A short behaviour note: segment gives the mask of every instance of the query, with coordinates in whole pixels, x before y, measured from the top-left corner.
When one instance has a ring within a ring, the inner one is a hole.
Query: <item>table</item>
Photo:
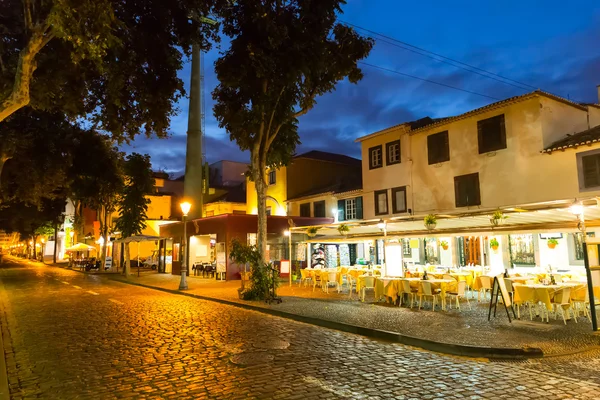
[[[552,303],[552,299],[555,293],[560,290],[566,288],[573,288],[581,286],[586,286],[585,283],[573,282],[568,283],[561,283],[553,285],[533,284],[524,284],[516,283],[513,285],[514,291],[514,303],[521,303],[528,301],[535,303],[539,302],[543,303],[548,311],[553,311]]]

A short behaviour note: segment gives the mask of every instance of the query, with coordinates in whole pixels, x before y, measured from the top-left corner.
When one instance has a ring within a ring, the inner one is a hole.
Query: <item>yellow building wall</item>
[[[300,204],[310,203],[311,215],[309,216],[314,217],[314,203],[320,201],[325,201],[325,209],[326,213],[325,217],[335,218],[337,214],[337,203],[338,199],[334,195],[330,194],[328,194],[297,200],[293,200],[288,202],[288,208],[290,216],[300,216]]]
[[[280,167],[276,172],[276,176],[275,185],[267,185],[267,199],[266,206],[271,208],[271,215],[277,215],[284,216],[287,214],[285,206],[285,202],[287,199],[287,167]],[[255,183],[247,178],[246,201],[246,213],[256,215],[258,211],[257,206],[257,199]],[[268,184],[268,170],[265,179]]]
[[[377,218],[374,214],[374,191],[407,185],[407,208],[412,208],[414,214],[439,213],[470,209],[507,207],[523,204],[557,200],[574,199],[581,196],[579,190],[576,157],[577,152],[593,149],[588,147],[562,152],[556,152],[551,155],[539,153],[545,146],[571,133],[587,130],[587,112],[547,98],[541,97],[516,103],[408,136],[399,130],[364,140],[362,144],[363,156],[364,208],[365,219]],[[478,154],[477,121],[505,113],[507,148],[496,152]],[[455,204],[454,177],[479,172],[481,206],[456,209]],[[368,170],[368,149],[375,145],[389,142],[401,136],[402,164]],[[445,130],[449,131],[450,161],[435,165],[428,165],[427,152],[427,136]],[[585,192],[586,196],[600,192]],[[391,211],[391,197],[387,208]]]
[[[352,177],[360,177],[361,171],[359,165],[355,168],[347,165],[327,161],[304,158],[300,157],[294,159],[288,168],[287,177],[289,181],[287,185],[287,196],[292,199],[303,195],[318,188],[323,188],[334,184],[345,178]]]
[[[222,202],[216,202],[210,203],[204,205],[205,212],[205,216],[213,216],[225,214],[231,214],[239,212],[246,213],[247,208],[246,204],[242,203]]]

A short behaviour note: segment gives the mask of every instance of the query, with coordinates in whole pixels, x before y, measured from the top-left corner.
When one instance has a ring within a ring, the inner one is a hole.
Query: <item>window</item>
[[[497,116],[479,121],[477,122],[478,136],[479,154],[505,149],[507,147],[506,143],[505,120],[504,114],[502,114]]]
[[[382,145],[378,145],[380,146],[376,146],[369,149],[369,169],[373,169],[382,167],[383,164],[382,159]]]
[[[305,204],[300,204],[300,216],[303,217],[310,217],[310,203],[303,203]]]
[[[478,173],[465,175],[454,177],[455,189],[455,197],[456,207],[463,207],[481,205],[480,195],[479,178]]]
[[[392,206],[394,214],[407,212],[406,199],[406,187],[392,188]]]
[[[325,205],[325,201],[324,200],[322,201],[318,201],[313,203],[314,217],[317,217],[322,218],[326,217]]]
[[[430,165],[448,161],[450,160],[449,150],[449,146],[448,131],[442,132],[430,135],[427,138],[428,164]]]
[[[382,190],[378,191],[375,191],[375,214],[378,215],[383,215],[388,214],[388,201],[387,190]]]
[[[363,214],[362,197],[357,197],[355,198],[346,199],[342,200],[338,200],[338,221],[361,219],[363,218]]]
[[[400,147],[400,140],[397,140],[386,144],[386,164],[389,165],[397,164],[401,162]]]
[[[272,208],[271,206],[267,206],[266,209],[266,215],[268,216],[272,215]]]
[[[249,246],[253,246],[257,245],[257,234],[255,233],[247,233],[247,243]]]
[[[272,185],[276,183],[276,170],[273,170],[269,172],[268,177],[269,185]]]
[[[598,154],[594,154],[581,157],[581,169],[583,181],[583,188],[587,189],[591,188],[595,188],[600,186],[600,153]]]

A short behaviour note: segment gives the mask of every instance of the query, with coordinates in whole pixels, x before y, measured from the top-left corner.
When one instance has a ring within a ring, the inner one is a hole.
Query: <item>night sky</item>
[[[579,102],[598,102],[596,86],[600,81],[600,2],[569,0],[479,2],[462,0],[409,2],[393,0],[349,0],[340,19],[398,40]],[[353,139],[387,127],[426,116],[443,117],[459,114],[495,101],[489,97],[501,99],[525,93],[534,89],[511,86],[429,58],[379,40],[365,62],[488,96],[483,97],[365,66],[361,66],[365,75],[363,80],[356,85],[345,82],[339,84],[336,91],[320,98],[314,109],[300,119],[301,144],[298,153],[314,149],[337,152],[360,158],[360,147]],[[180,113],[172,122],[170,139],[138,139],[125,150],[151,154],[154,168],[178,175],[183,172],[185,163],[185,134],[187,127],[187,98],[179,102]],[[224,130],[219,129],[212,112],[213,103],[210,94],[217,83],[213,68],[219,49],[215,48],[205,55],[206,132],[205,151],[209,163],[224,159],[249,162],[249,154],[240,152]],[[189,87],[189,64],[179,73]]]

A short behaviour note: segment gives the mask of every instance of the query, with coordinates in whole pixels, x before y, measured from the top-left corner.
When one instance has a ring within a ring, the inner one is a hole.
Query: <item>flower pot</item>
[[[548,247],[551,249],[554,249],[556,246],[556,244],[552,243],[548,243]]]
[[[499,226],[501,224],[502,220],[503,219],[499,219],[491,218],[490,221],[491,225],[495,227]]]
[[[446,245],[444,246],[443,244],[442,249],[444,250],[448,250],[448,246]]]
[[[492,248],[492,250],[496,252],[497,251],[499,246],[495,245],[490,247]]]
[[[425,226],[428,230],[432,230],[435,229],[437,224],[435,223],[426,223]]]

